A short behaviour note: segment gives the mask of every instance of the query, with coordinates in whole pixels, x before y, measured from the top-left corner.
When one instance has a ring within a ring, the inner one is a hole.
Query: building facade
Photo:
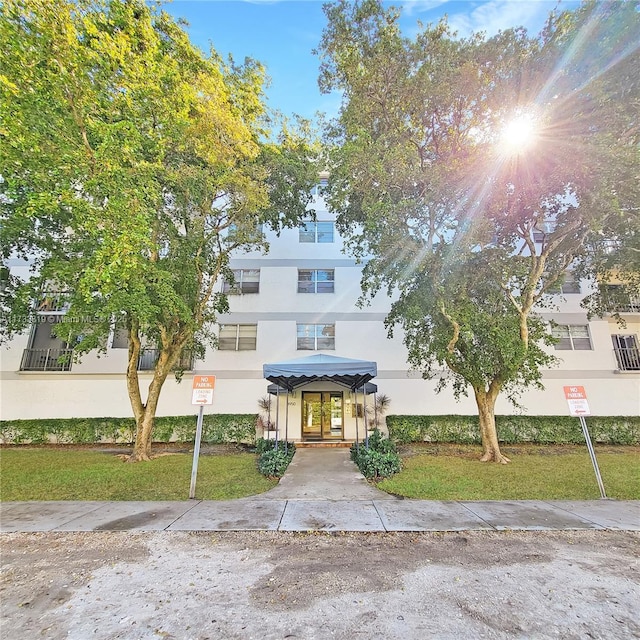
[[[215,374],[214,404],[204,410],[213,413],[259,413],[258,399],[270,397],[267,420],[279,423],[282,435],[294,440],[353,440],[371,417],[375,391],[390,397],[390,414],[475,414],[477,409],[472,397],[457,402],[450,391],[435,394],[435,384],[408,370],[405,348],[399,335],[389,340],[383,323],[390,304],[386,295],[379,295],[367,306],[357,306],[360,290],[360,266],[343,251],[343,242],[320,195],[315,195],[316,221],[267,236],[271,247],[267,255],[258,252],[239,255],[230,260],[236,282],[218,284],[229,294],[230,312],[219,318],[219,348],[209,350],[203,360],[185,361],[182,382],[168,377],[161,395],[158,415],[189,415],[197,410],[191,404],[191,375]],[[85,417],[124,417],[132,415],[125,384],[127,341],[117,332],[111,337],[106,354],[88,354],[77,364],[63,358],[71,352],[51,334],[51,327],[65,318],[64,296],[52,292],[39,304],[35,326],[1,349],[1,419]],[[521,403],[531,415],[566,415],[568,411],[562,386],[580,384],[586,389],[592,414],[640,416],[640,301],[630,300],[620,309],[627,325],[623,329],[610,317],[589,320],[579,303],[587,292],[584,284],[568,278],[557,295],[558,310],[542,315],[557,322],[555,355],[561,359],[560,367],[543,372],[544,391],[532,390],[522,394]],[[289,385],[275,384],[267,366],[300,361],[312,368],[323,356],[325,369],[314,370],[314,377],[299,376]],[[147,348],[140,357],[139,368],[143,385],[153,366],[157,352]],[[365,378],[339,376],[345,366],[370,372],[373,363],[376,373]],[[511,414],[514,410],[505,398],[498,399],[497,414]],[[27,265],[17,260],[9,264],[15,273],[27,272]]]

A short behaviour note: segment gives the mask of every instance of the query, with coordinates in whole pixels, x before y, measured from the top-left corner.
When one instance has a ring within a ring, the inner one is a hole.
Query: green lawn
[[[403,472],[377,485],[387,492],[412,498],[439,500],[598,499],[599,492],[586,447],[572,446],[534,446],[504,447],[502,451],[513,460],[509,465],[496,465],[479,462],[479,447],[458,445],[411,445],[403,448]],[[183,500],[188,498],[193,455],[186,453],[163,455],[148,463],[126,464],[115,454],[88,449],[40,447],[12,447],[0,449],[0,499],[4,501],[27,500]],[[200,456],[197,486],[197,498],[223,500],[260,494],[277,483],[258,474],[254,453],[226,453]],[[596,447],[596,453],[608,498],[640,499],[640,447]]]
[[[527,500],[598,499],[600,495],[591,462],[586,447],[572,446],[535,446],[503,447],[503,452],[513,461],[507,465],[480,463],[480,447],[452,445],[411,445],[402,449],[403,471],[377,485],[386,492],[411,498],[435,500]],[[596,447],[596,454],[607,497],[619,499],[640,499],[640,447]]]
[[[39,447],[17,447],[0,449],[0,500],[5,501],[55,500],[184,500],[189,498],[192,461],[192,454],[182,453],[161,456],[149,462],[129,464],[114,454],[92,450]],[[218,455],[202,455],[199,460],[196,497],[200,499],[223,500],[239,498],[262,493],[275,486],[276,481],[265,478],[257,470],[256,455],[251,453],[227,453]]]

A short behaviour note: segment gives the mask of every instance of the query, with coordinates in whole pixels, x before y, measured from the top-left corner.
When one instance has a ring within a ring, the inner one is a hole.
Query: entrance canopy
[[[271,395],[277,395],[280,393],[284,394],[288,390],[275,384],[269,384],[267,387],[267,392]],[[364,384],[364,394],[368,395],[377,393],[377,385],[369,382]],[[363,387],[358,387],[357,389],[358,393],[363,391]]]
[[[328,381],[335,382],[354,390],[359,389],[377,375],[377,362],[350,359],[322,354],[317,354],[310,356],[282,362],[263,365],[263,373],[265,378],[286,391],[292,391],[296,388],[314,381]]]

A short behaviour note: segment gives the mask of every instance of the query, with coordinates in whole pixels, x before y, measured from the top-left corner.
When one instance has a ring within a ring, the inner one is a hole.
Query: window
[[[559,340],[555,346],[555,350],[592,350],[591,340],[589,334],[588,325],[556,325],[552,331],[552,335]]]
[[[328,178],[321,177],[316,185],[312,188],[311,193],[314,197],[322,196],[328,184]]]
[[[147,371],[154,370],[160,355],[160,350],[152,348],[144,348],[140,350],[138,358],[137,369],[140,371]],[[190,350],[186,350],[181,353],[180,357],[173,367],[173,371],[187,371],[193,369],[193,354]]]
[[[256,349],[257,325],[253,324],[224,324],[220,326],[219,341],[218,350],[230,350],[239,351]]]
[[[126,327],[118,326],[114,330],[112,343],[111,348],[116,349],[128,349],[128,331]]]
[[[556,224],[552,221],[544,221],[537,224],[533,231],[533,238],[534,242],[538,243],[542,243],[546,236],[547,236],[553,232]]]
[[[334,293],[334,270],[316,270],[298,269],[298,293]]]
[[[612,335],[613,346],[619,369],[622,371],[640,371],[640,350],[638,346],[638,342],[635,333],[628,335]]]
[[[263,239],[263,227],[262,223],[252,221],[240,225],[233,223],[230,224],[227,230],[227,239],[235,241],[259,241]]]
[[[233,270],[233,282],[224,282],[223,288],[223,292],[231,295],[238,294],[243,294],[258,293],[259,291],[260,269],[240,269],[236,270]]]
[[[297,350],[335,350],[335,324],[297,324]]]
[[[556,282],[548,292],[555,294],[566,294],[581,293],[579,280],[576,280],[574,274],[571,272],[567,271],[561,279],[561,281]]]
[[[334,222],[305,222],[299,228],[299,242],[304,243],[334,243]]]

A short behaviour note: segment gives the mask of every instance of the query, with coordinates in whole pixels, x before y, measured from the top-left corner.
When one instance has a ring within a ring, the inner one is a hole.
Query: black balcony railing
[[[619,369],[622,371],[640,371],[640,348],[636,347],[626,347],[628,348],[617,347],[614,350]]]
[[[22,371],[70,371],[72,363],[73,349],[50,348],[48,349],[24,349],[20,369]]]
[[[64,312],[69,310],[69,294],[66,292],[52,292],[45,292],[37,305],[36,310],[39,312]]]
[[[142,349],[138,359],[138,365],[137,367],[139,371],[149,371],[154,369],[160,353],[160,349]],[[193,356],[191,351],[185,351],[181,356],[175,367],[178,370],[191,370],[193,366]]]

